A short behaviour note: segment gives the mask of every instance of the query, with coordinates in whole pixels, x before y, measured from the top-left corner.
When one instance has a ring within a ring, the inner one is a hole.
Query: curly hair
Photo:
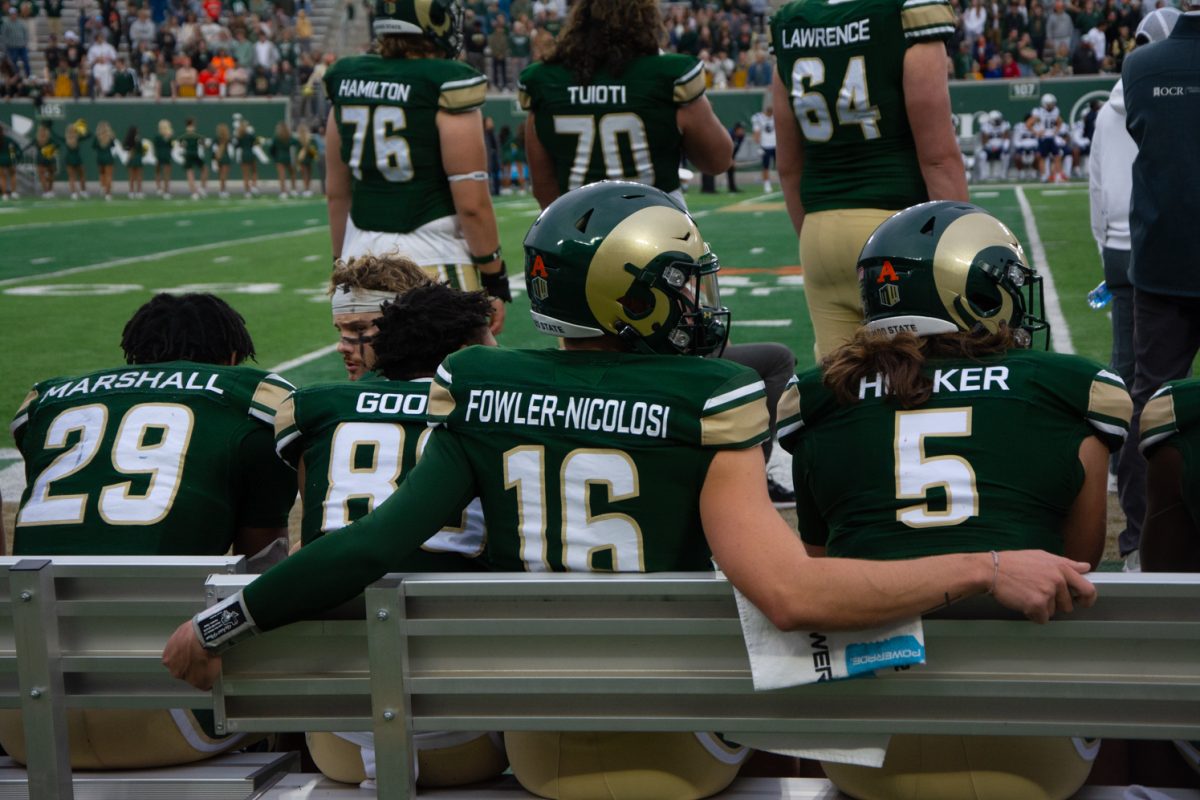
[[[549,64],[559,64],[571,71],[577,81],[588,84],[602,70],[618,77],[629,62],[640,56],[657,55],[664,26],[656,0],[578,0],[571,7],[552,51],[544,60]]]
[[[960,332],[921,337],[905,332],[890,336],[882,332],[860,328],[850,342],[830,354],[822,362],[823,382],[841,405],[850,405],[858,402],[859,383],[862,379],[881,374],[890,399],[904,409],[914,408],[927,402],[932,394],[933,380],[921,371],[927,360],[942,358],[960,358],[976,360],[1006,352],[1016,346],[1010,329],[1003,325],[997,332],[989,332],[982,328],[972,332]]]
[[[330,278],[329,293],[333,293],[339,286],[344,285],[355,288],[392,292],[400,294],[433,281],[409,258],[396,254],[381,256],[369,255],[337,260]]]
[[[121,346],[128,364],[147,364],[181,360],[212,364],[239,364],[255,355],[254,344],[241,315],[220,298],[208,293],[189,293],[178,296],[160,292],[138,309],[122,330]]]
[[[392,380],[409,380],[433,375],[442,361],[450,354],[466,346],[480,343],[486,334],[492,311],[491,300],[484,291],[465,292],[437,282],[411,289],[383,307],[382,316],[376,320],[378,332],[372,340],[376,359],[373,370]]]
[[[446,58],[446,52],[429,39],[419,34],[387,34],[376,37],[373,43],[372,50],[385,59]]]

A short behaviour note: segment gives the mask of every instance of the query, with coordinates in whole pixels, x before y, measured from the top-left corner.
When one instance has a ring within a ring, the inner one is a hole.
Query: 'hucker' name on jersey
[[[344,79],[339,82],[337,94],[341,97],[349,97],[382,100],[386,99],[395,102],[407,102],[412,88],[407,84],[389,81]]]
[[[525,425],[547,428],[563,428],[581,431],[613,433],[660,438],[667,436],[670,407],[659,403],[595,397],[562,397],[556,394],[488,389],[471,389],[468,393],[465,419],[472,422]]]
[[[988,366],[986,367],[974,367],[934,369],[932,375],[932,390],[933,394],[981,391],[1009,391],[1008,381],[1009,369],[1004,366]],[[880,398],[889,393],[887,382],[882,374],[877,373],[874,377],[860,379],[858,396],[860,400],[869,397]]]

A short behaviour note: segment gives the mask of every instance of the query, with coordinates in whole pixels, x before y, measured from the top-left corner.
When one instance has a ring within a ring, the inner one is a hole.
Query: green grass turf
[[[271,368],[334,342],[323,288],[329,269],[329,244],[322,199],[284,201],[264,197],[254,200],[41,201],[24,200],[0,206],[0,383],[0,412],[10,415],[33,383],[53,376],[75,374],[121,363],[119,340],[122,326],[137,307],[157,290],[206,290],[221,294],[245,316],[257,346],[259,365]],[[740,342],[779,341],[794,350],[802,367],[811,365],[813,340],[804,302],[796,240],[779,194],[765,195],[753,190],[739,195],[687,195],[691,209],[722,264],[721,294],[733,313],[733,340]],[[1088,229],[1086,191],[1079,185],[1065,189],[1025,188],[1055,278],[1075,348],[1081,353],[1106,362],[1110,344],[1107,314],[1089,309],[1083,296],[1100,280],[1099,260]],[[496,204],[502,244],[512,273],[520,275],[522,238],[538,212],[532,197],[502,197]],[[500,342],[509,347],[550,347],[554,343],[532,330],[525,298],[519,290]],[[1028,241],[1014,190],[983,186],[975,197]],[[344,376],[338,356],[330,354],[287,371],[287,377],[299,384],[337,380]],[[6,426],[0,434],[0,448],[13,446]],[[58,270],[80,270],[56,276]]]

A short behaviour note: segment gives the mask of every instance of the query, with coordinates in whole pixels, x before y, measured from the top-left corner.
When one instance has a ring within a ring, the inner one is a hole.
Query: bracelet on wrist
[[[501,247],[497,245],[497,248],[491,253],[483,255],[471,255],[470,257],[473,265],[480,266],[489,264],[501,258]]]
[[[256,634],[258,629],[244,602],[242,594],[238,592],[203,611],[193,616],[193,625],[201,645],[208,651],[219,654],[233,646],[238,642]]]

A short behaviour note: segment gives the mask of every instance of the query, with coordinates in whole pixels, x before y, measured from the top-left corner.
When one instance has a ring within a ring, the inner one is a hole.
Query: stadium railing
[[[1101,601],[1041,627],[1012,617],[986,597],[963,603],[924,621],[928,665],[870,679],[834,682],[771,692],[755,692],[731,587],[720,577],[691,574],[607,575],[458,574],[389,576],[366,590],[364,612],[345,608],[334,618],[291,625],[257,638],[225,655],[223,678],[214,691],[219,731],[374,730],[378,750],[390,754],[377,762],[379,798],[413,797],[412,734],[438,730],[720,731],[736,741],[739,735],[913,733],[1107,736],[1152,739],[1200,739],[1200,583],[1198,576],[1097,574]],[[209,581],[210,603],[235,592],[250,578],[220,574]]]

